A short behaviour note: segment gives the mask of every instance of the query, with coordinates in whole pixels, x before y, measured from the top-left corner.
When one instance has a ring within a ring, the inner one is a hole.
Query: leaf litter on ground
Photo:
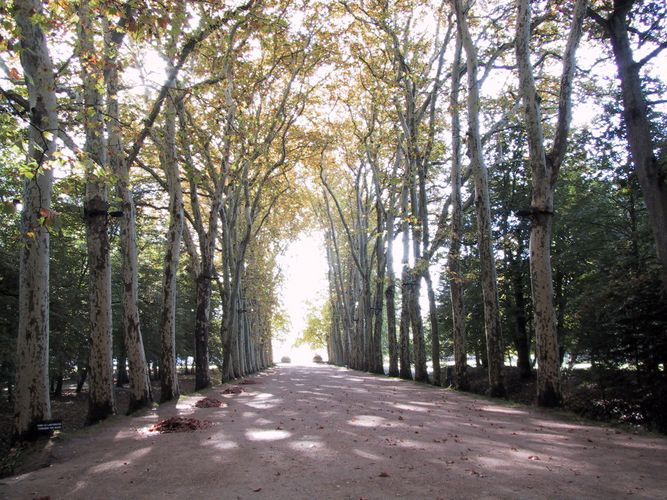
[[[205,397],[199,400],[195,403],[195,407],[200,408],[211,408],[222,407],[227,406],[227,404],[217,399]]]
[[[210,427],[213,424],[209,421],[192,418],[176,416],[158,422],[149,428],[149,432],[169,433],[178,432],[189,432]]]

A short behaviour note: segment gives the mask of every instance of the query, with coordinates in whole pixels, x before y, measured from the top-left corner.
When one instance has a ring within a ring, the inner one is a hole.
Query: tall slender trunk
[[[372,359],[371,370],[373,373],[384,374],[382,350],[383,312],[385,276],[386,268],[386,261],[384,247],[384,239],[382,236],[382,228],[384,224],[380,203],[378,200],[377,212],[379,234],[376,243],[376,283],[375,298],[373,307],[374,321],[372,343]]]
[[[108,34],[107,53],[107,61],[108,67],[106,72],[108,129],[108,149],[110,165],[116,177],[116,192],[121,204],[122,212],[120,219],[120,238],[122,269],[122,318],[129,367],[130,389],[130,399],[127,414],[150,405],[152,399],[148,370],[140,327],[138,287],[138,267],[136,221],[136,211],[130,187],[129,169],[122,146],[122,136],[120,128],[120,117],[118,97],[119,77],[117,63],[119,48],[112,43]]]
[[[210,384],[209,364],[208,353],[208,341],[210,325],[209,321],[211,296],[212,291],[211,286],[212,262],[202,256],[202,273],[197,277],[196,288],[196,301],[195,324],[194,343],[195,351],[194,355],[195,371],[195,390],[207,388]]]
[[[410,197],[411,214],[419,220],[419,225],[410,225],[412,235],[413,253],[415,264],[409,271],[410,292],[408,296],[409,316],[412,329],[415,371],[414,377],[416,381],[427,381],[426,351],[421,310],[419,302],[421,283],[421,272],[417,269],[420,264],[429,265],[421,260],[421,235],[424,228],[422,219],[428,215],[422,211],[423,207],[419,200],[417,186],[417,168],[416,161],[417,155],[415,150],[412,155],[408,155],[408,161],[409,169],[407,178]],[[416,137],[412,137],[413,147],[416,147]],[[420,193],[425,192],[420,189]]]
[[[536,356],[538,365],[537,382],[537,403],[542,406],[559,406],[562,400],[560,381],[560,359],[558,349],[556,314],[555,310],[551,262],[551,244],[554,209],[554,189],[561,163],[565,154],[570,121],[572,81],[574,76],[576,51],[581,35],[581,29],[586,10],[587,0],[577,0],[572,24],[563,58],[563,66],[559,92],[558,119],[552,148],[548,155],[545,149],[540,103],[536,89],[530,57],[531,9],[529,0],[519,0],[516,31],[516,49],[519,80],[524,108],[532,178],[532,189],[530,215],[532,223],[530,238],[530,267],[536,341]]]
[[[410,358],[410,341],[409,337],[410,325],[410,310],[411,296],[413,285],[409,267],[409,227],[407,207],[407,188],[404,186],[401,196],[401,212],[403,220],[402,227],[402,267],[401,284],[402,288],[401,305],[401,311],[399,332],[400,336],[400,367],[399,376],[404,379],[413,379]]]
[[[429,303],[429,319],[431,328],[432,346],[432,352],[433,374],[432,381],[434,385],[441,385],[442,381],[440,362],[440,353],[439,330],[437,314],[437,309],[435,295],[431,278],[430,273],[427,269],[424,276],[427,286],[427,291]]]
[[[25,76],[30,107],[29,150],[30,160],[36,163],[35,175],[24,182],[23,209],[21,216],[21,232],[22,244],[20,254],[19,287],[19,329],[17,342],[16,373],[16,386],[12,440],[16,441],[37,436],[35,426],[38,421],[51,418],[48,381],[49,333],[49,232],[39,219],[50,210],[53,179],[52,169],[43,168],[55,150],[55,139],[58,129],[58,122],[53,67],[45,37],[35,14],[42,14],[42,3],[35,0],[14,0],[13,13],[18,29],[21,46],[20,57]]]
[[[461,142],[459,102],[460,66],[462,47],[461,34],[457,33],[454,61],[452,65],[452,89],[450,99],[451,133],[452,140],[451,193],[452,218],[451,223],[451,238],[448,256],[448,273],[452,311],[453,338],[455,370],[454,385],[458,390],[467,390],[469,386],[467,371],[467,358],[464,303],[463,298],[463,278],[461,266],[461,241],[463,229],[463,222],[461,192]]]
[[[386,263],[387,271],[387,285],[385,293],[387,313],[387,329],[389,357],[389,368],[388,375],[394,377],[399,376],[398,363],[398,353],[399,351],[396,336],[395,284],[396,280],[393,265],[393,232],[394,216],[390,215],[387,222],[388,228],[388,235]]]
[[[393,250],[395,237],[396,199],[396,190],[390,182],[389,187],[389,200],[385,218],[386,235],[386,244],[385,265],[387,277],[387,281],[385,293],[387,312],[387,329],[389,360],[389,370],[388,375],[395,377],[399,376],[398,360],[399,354],[399,350],[396,335],[396,318],[395,295],[396,279],[394,269],[394,257]],[[392,179],[396,178],[397,172],[401,162],[401,150],[398,146],[392,172]]]
[[[510,273],[514,302],[513,311],[515,322],[514,342],[517,350],[517,366],[519,370],[521,378],[529,378],[532,374],[532,369],[530,359],[530,346],[527,329],[526,304],[524,293],[524,289],[523,274],[521,268],[521,256],[523,252],[523,245],[520,234],[516,236],[519,244],[515,255],[508,251],[510,260]]]
[[[173,92],[167,99],[165,110],[164,142],[161,153],[160,159],[167,178],[168,189],[170,197],[169,208],[170,217],[164,261],[163,284],[163,297],[160,321],[161,348],[161,393],[160,398],[161,402],[179,398],[179,388],[176,363],[176,321],[177,272],[180,258],[180,246],[184,222],[183,211],[183,198],[176,155],[176,135],[175,131],[176,113]]]
[[[475,201],[478,229],[478,240],[484,308],[489,388],[490,396],[503,397],[506,393],[503,380],[503,369],[504,361],[496,269],[491,230],[491,216],[487,169],[484,161],[479,124],[479,113],[480,103],[478,73],[477,50],[468,29],[467,14],[463,12],[462,0],[455,0],[458,26],[466,56],[468,84],[468,140],[475,185]]]
[[[426,349],[423,331],[423,323],[421,311],[421,307],[419,303],[420,291],[420,277],[416,274],[415,270],[410,270],[410,281],[411,287],[409,295],[409,306],[410,322],[412,327],[415,364],[415,380],[422,382],[428,381],[428,376],[426,362]]]
[[[102,76],[99,65],[95,60],[96,49],[93,39],[93,29],[89,5],[84,3],[78,7],[78,55],[81,65],[81,76],[83,84],[84,104],[82,115],[86,139],[84,151],[86,155],[86,185],[85,216],[89,279],[89,309],[90,377],[89,404],[87,422],[91,424],[104,419],[115,412],[113,385],[111,279],[110,247],[108,233],[109,210],[107,180],[97,176],[96,171],[108,172],[108,162],[102,113],[103,100],[99,90]]]

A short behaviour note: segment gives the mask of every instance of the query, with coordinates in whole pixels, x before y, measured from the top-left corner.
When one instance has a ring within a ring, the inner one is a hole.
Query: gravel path
[[[0,498],[55,498],[108,499],[119,498],[264,499],[510,498],[667,498],[667,438],[639,436],[591,424],[574,423],[531,408],[504,405],[434,387],[322,365],[306,366],[286,365],[255,376],[240,394],[221,394],[227,385],[180,399],[179,404],[167,404],[141,417],[121,417],[57,441],[47,450],[49,465],[30,473],[0,480]],[[193,432],[162,434],[148,431],[158,421],[178,415],[211,422],[207,427]],[[221,400],[227,405],[220,408],[197,408],[194,404],[204,396]]]

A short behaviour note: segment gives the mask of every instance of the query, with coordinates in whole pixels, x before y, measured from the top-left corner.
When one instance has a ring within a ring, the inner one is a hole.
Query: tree
[[[319,349],[327,347],[327,338],[331,322],[331,302],[325,302],[320,309],[311,305],[308,311],[306,319],[306,327],[295,343],[295,348],[305,344],[309,345],[313,349]]]
[[[537,389],[538,404],[542,406],[557,406],[561,404],[560,369],[560,357],[558,349],[556,313],[554,307],[554,301],[551,256],[551,243],[554,209],[553,196],[559,170],[566,152],[572,105],[571,94],[575,68],[575,55],[581,37],[583,20],[586,12],[586,0],[580,0],[576,2],[564,55],[559,89],[558,114],[554,140],[551,150],[547,153],[545,149],[540,103],[534,79],[529,46],[531,31],[531,8],[529,0],[519,0],[518,7],[516,42],[517,62],[521,93],[524,107],[532,180],[531,207],[527,214],[531,220],[530,247],[530,264],[536,338],[536,355],[538,364]]]
[[[167,189],[169,196],[169,224],[164,259],[162,308],[160,318],[161,354],[161,368],[160,372],[161,386],[160,398],[161,402],[179,398],[179,388],[176,361],[176,335],[177,273],[180,260],[181,243],[184,224],[183,197],[177,153],[176,127],[177,113],[175,99],[179,98],[172,89],[167,97],[162,138],[159,142],[161,165],[167,180]],[[172,65],[178,37],[182,29],[183,9],[176,12],[171,27],[170,38],[166,47],[166,55]]]
[[[118,96],[120,84],[118,63],[119,51],[124,37],[122,32],[112,28],[108,24],[105,28],[105,68],[104,81],[106,85],[107,105],[108,149],[110,167],[116,179],[116,194],[120,201],[120,240],[122,264],[122,319],[124,334],[124,342],[129,364],[130,400],[127,412],[131,413],[149,405],[152,399],[148,370],[141,331],[138,304],[138,261],[136,235],[136,210],[130,186],[130,169],[132,161],[123,150],[123,145]],[[140,139],[143,129],[132,148],[137,151],[141,143]]]
[[[49,226],[55,215],[50,211],[53,177],[53,173],[49,165],[55,151],[58,126],[57,108],[52,60],[38,16],[43,12],[42,2],[35,0],[19,0],[14,2],[13,14],[18,28],[21,47],[21,62],[28,91],[29,111],[29,129],[28,172],[24,185],[21,237],[23,247],[20,254],[19,295],[19,333],[17,342],[16,383],[13,440],[21,440],[36,436],[36,422],[51,417],[48,377],[49,333]]]
[[[451,218],[451,238],[448,255],[448,277],[450,292],[455,369],[455,386],[460,390],[465,390],[469,387],[467,377],[467,358],[466,343],[463,275],[461,267],[461,243],[463,228],[463,221],[461,193],[461,145],[459,101],[460,81],[461,76],[460,63],[462,48],[462,41],[461,34],[457,31],[455,54],[452,65],[452,79],[450,99],[451,135],[451,146],[452,152],[450,182],[452,211]]]
[[[653,139],[652,124],[649,118],[649,110],[640,76],[641,69],[666,48],[664,28],[660,31],[661,21],[665,15],[665,7],[659,2],[638,2],[634,0],[614,0],[611,12],[605,17],[592,8],[587,12],[610,40],[622,91],[623,111],[627,132],[627,137],[634,165],[643,194],[656,245],[656,252],[661,263],[663,288],[667,291],[667,178],[664,165],[661,165],[656,154],[656,145]],[[639,61],[635,61],[630,40],[631,29],[629,19],[635,6],[639,10],[638,17],[645,16],[650,20],[644,23],[648,28],[638,33],[641,39],[654,44],[655,48]]]
[[[473,175],[475,182],[475,203],[477,218],[482,286],[483,294],[488,370],[490,392],[492,396],[503,397],[507,391],[504,386],[502,369],[504,361],[497,282],[497,275],[492,242],[490,205],[487,169],[484,160],[479,122],[480,97],[479,91],[477,51],[468,28],[467,16],[461,0],[456,0],[455,5],[459,31],[466,54],[466,60],[468,84],[468,130],[467,137]]]
[[[85,166],[86,192],[84,211],[86,227],[87,254],[89,265],[89,337],[90,341],[89,374],[89,398],[88,423],[95,423],[115,413],[113,386],[111,290],[111,262],[108,226],[110,214],[108,198],[109,167],[103,117],[103,98],[99,89],[103,86],[103,76],[96,56],[97,52],[93,38],[95,31],[88,2],[78,4],[78,57],[80,61],[83,96],[82,120],[86,138],[83,161]]]

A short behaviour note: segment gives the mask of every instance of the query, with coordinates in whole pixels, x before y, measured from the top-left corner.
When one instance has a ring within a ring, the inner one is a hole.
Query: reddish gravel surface
[[[195,408],[202,395],[183,397],[178,404],[167,404],[141,417],[123,417],[54,442],[45,452],[50,465],[33,472],[0,480],[0,498],[62,498],[101,499],[124,498],[263,499],[508,498],[667,498],[667,440],[661,437],[639,436],[596,425],[574,423],[531,408],[503,405],[433,387],[322,365],[310,366],[280,366],[255,377],[257,385],[247,384],[243,393],[222,395],[223,387],[214,388],[202,394],[228,403],[222,408]],[[159,434],[147,431],[155,423],[176,415],[211,422],[210,426],[191,432]]]

